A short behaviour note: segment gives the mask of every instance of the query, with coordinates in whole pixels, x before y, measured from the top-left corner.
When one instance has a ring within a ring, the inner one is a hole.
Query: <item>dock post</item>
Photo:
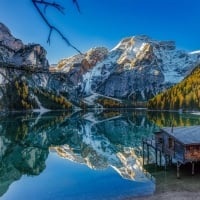
[[[149,145],[147,143],[147,164],[149,164]]]
[[[156,147],[156,165],[158,165],[158,151]]]
[[[194,175],[194,168],[195,164],[196,163],[192,162],[192,175]]]
[[[171,167],[172,164],[172,156],[169,156],[169,163]]]
[[[157,151],[157,145],[155,148],[156,161],[156,166],[158,164]]]
[[[165,171],[167,168],[167,155],[165,153]]]
[[[179,180],[180,176],[180,170],[181,162],[180,164],[178,160],[177,162],[177,177]]]
[[[160,152],[160,158],[159,163],[160,161],[160,168],[162,163],[162,158],[161,151]]]

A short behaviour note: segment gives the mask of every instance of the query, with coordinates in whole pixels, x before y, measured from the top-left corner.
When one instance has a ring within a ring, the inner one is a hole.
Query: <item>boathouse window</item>
[[[174,144],[174,142],[172,138],[170,136],[168,139],[168,146],[169,148],[173,148],[174,146],[173,142]]]
[[[186,146],[186,157],[187,159],[191,159],[200,160],[200,146],[198,145],[192,145],[190,146]]]
[[[163,139],[161,138],[159,138],[158,141],[158,143],[162,144],[163,143]]]
[[[194,149],[195,151],[194,146],[190,146],[190,152],[193,156],[194,152]]]
[[[191,146],[189,146],[189,150],[188,147],[186,149],[188,150],[192,153],[200,151],[200,146],[198,145],[193,146],[195,145]]]

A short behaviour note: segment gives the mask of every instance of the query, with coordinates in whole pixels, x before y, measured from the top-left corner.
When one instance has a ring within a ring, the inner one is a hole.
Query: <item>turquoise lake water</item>
[[[7,200],[24,199],[35,200],[33,199],[49,200],[58,199],[83,200],[122,199],[126,197],[135,196],[152,195],[156,189],[156,180],[147,172],[143,169],[142,162],[142,152],[141,145],[142,137],[146,137],[151,136],[153,132],[162,126],[167,126],[172,122],[178,126],[200,124],[199,117],[187,114],[151,112],[132,110],[127,111],[105,111],[100,113],[90,112],[66,113],[68,112],[51,112],[42,114],[36,113],[15,113],[7,115],[1,115],[0,122],[0,199]]]

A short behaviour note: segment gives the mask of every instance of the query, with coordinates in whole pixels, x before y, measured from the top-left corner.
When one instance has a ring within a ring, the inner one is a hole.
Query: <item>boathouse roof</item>
[[[160,130],[166,133],[174,138],[178,141],[185,145],[195,145],[199,144],[200,146],[200,126],[190,126],[186,127],[165,127]]]

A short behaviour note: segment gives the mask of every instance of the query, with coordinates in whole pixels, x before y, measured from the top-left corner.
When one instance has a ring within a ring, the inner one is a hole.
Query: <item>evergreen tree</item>
[[[190,110],[200,110],[200,65],[199,65],[192,71],[190,75],[189,75],[182,81],[176,85],[170,88],[164,92],[159,94],[153,98],[148,101],[147,106],[149,109],[168,110],[170,109],[175,110],[181,109]]]

